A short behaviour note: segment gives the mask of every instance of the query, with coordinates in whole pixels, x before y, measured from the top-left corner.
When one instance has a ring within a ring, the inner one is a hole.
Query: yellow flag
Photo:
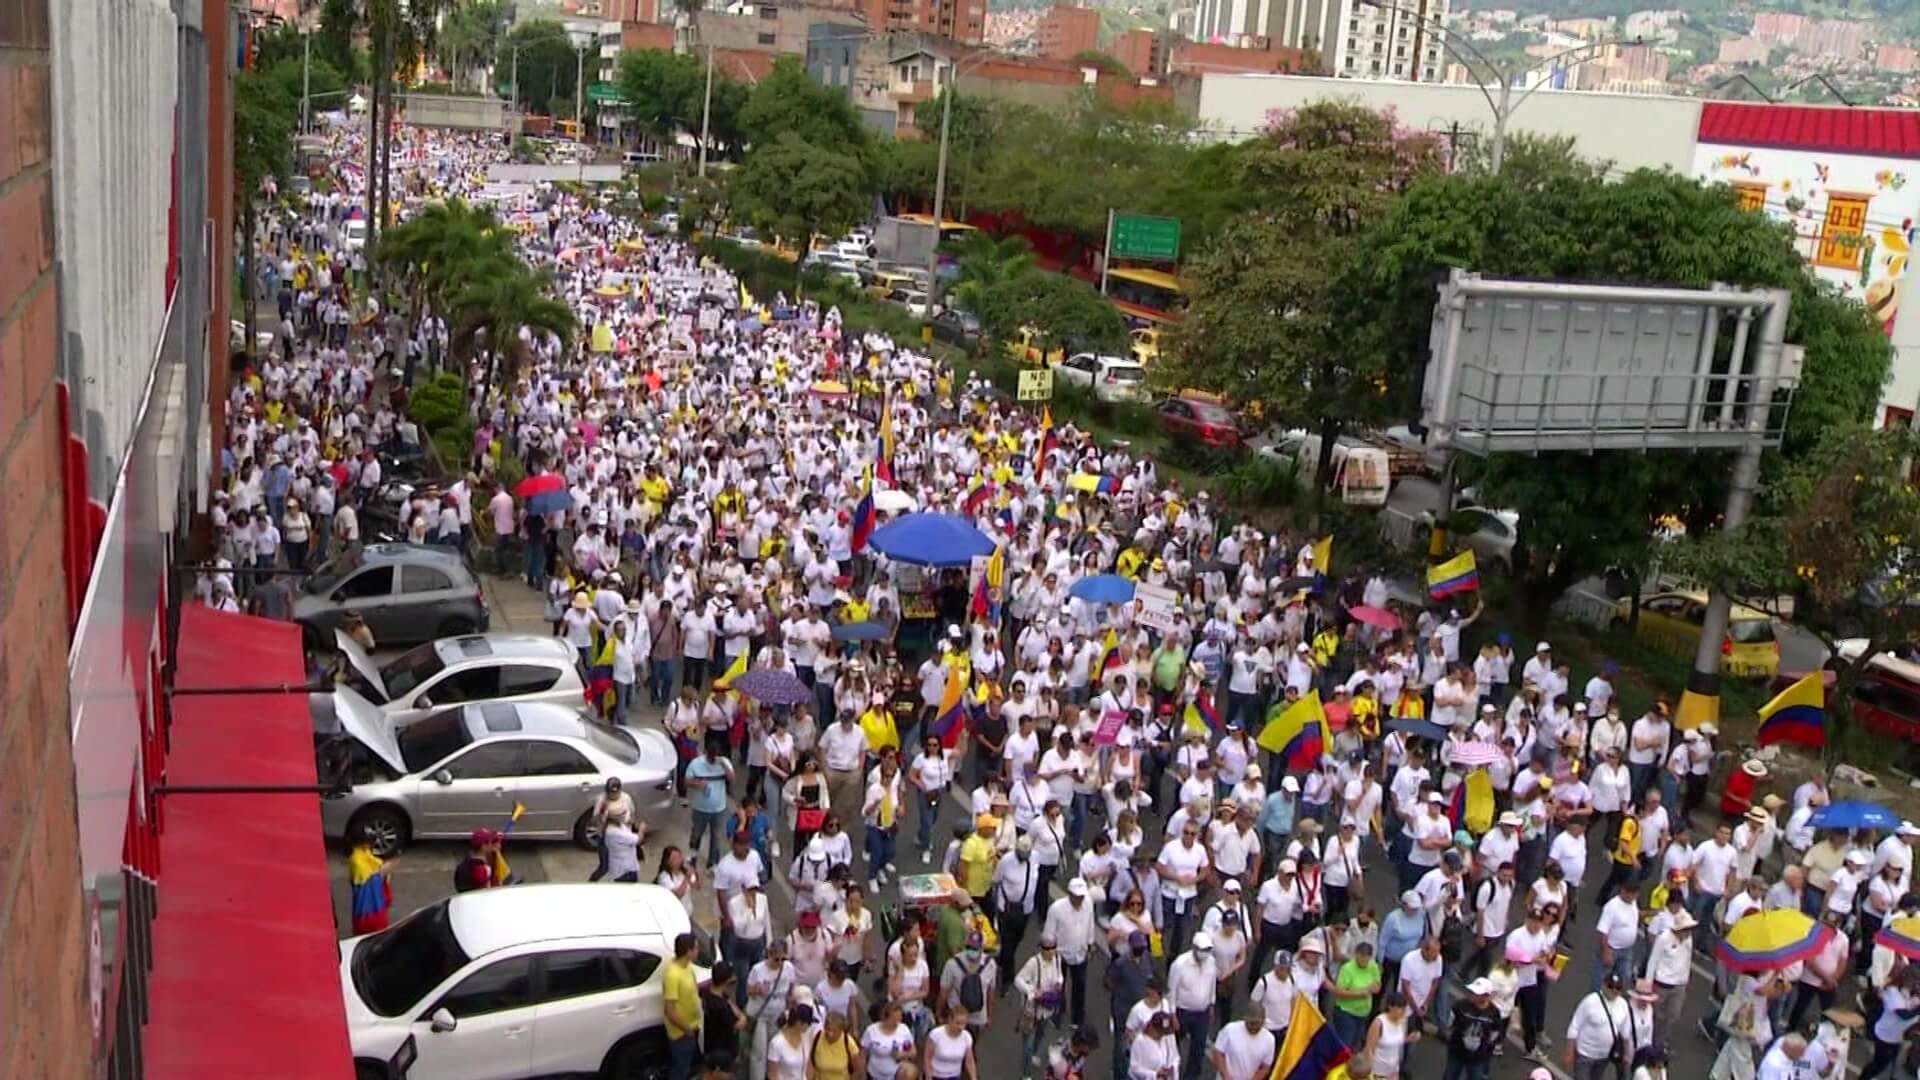
[[[715,689],[723,691],[729,689],[732,681],[746,673],[748,664],[748,654],[744,650],[733,662],[722,676],[714,682]]]

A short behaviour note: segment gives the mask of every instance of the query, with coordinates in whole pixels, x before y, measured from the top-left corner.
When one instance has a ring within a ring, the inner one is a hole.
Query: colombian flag
[[[1270,1080],[1345,1080],[1347,1073],[1346,1065],[1353,1054],[1328,1024],[1308,995],[1297,993],[1284,1039],[1279,1048]]]
[[[1104,683],[1106,673],[1113,668],[1125,663],[1126,657],[1120,653],[1117,632],[1110,627],[1103,642],[1101,652],[1090,674],[1090,679],[1096,688]]]
[[[952,749],[957,745],[959,737],[965,726],[963,722],[966,717],[966,674],[958,664],[949,664],[946,682],[936,714],[929,728],[929,732],[940,740],[944,748]]]
[[[1210,695],[1203,690],[1187,706],[1184,717],[1186,730],[1211,735],[1216,734],[1220,729],[1220,717]]]
[[[350,881],[352,929],[355,934],[366,934],[385,929],[388,924],[388,911],[391,904],[391,886],[384,873],[384,862],[370,850],[364,847],[354,847],[348,858]]]
[[[1035,472],[1043,476],[1048,466],[1048,458],[1051,452],[1058,448],[1059,440],[1055,433],[1049,405],[1043,405],[1041,424],[1041,438]]]
[[[732,681],[746,673],[748,664],[748,653],[743,651],[732,663],[722,676],[715,680],[714,689],[721,691],[728,690]]]
[[[852,551],[857,554],[864,550],[874,531],[876,516],[873,498],[872,474],[869,474],[864,492],[853,513],[851,545]]]
[[[1289,769],[1297,770],[1317,767],[1323,753],[1331,742],[1324,709],[1316,689],[1298,700],[1272,713],[1256,741],[1260,747],[1285,758]]]
[[[986,617],[997,626],[1000,606],[998,598],[1004,583],[1004,545],[998,545],[986,565],[980,585],[974,600],[974,613],[976,617]]]
[[[1458,593],[1478,590],[1477,569],[1473,551],[1468,548],[1452,558],[1428,568],[1427,576],[1430,595],[1435,599],[1442,599]]]
[[[889,485],[894,484],[894,476],[891,464],[895,453],[895,441],[891,419],[891,387],[884,391],[879,423],[879,451],[875,469],[878,478]]]
[[[1119,481],[1111,475],[1076,472],[1069,478],[1068,485],[1079,491],[1094,494],[1111,494],[1117,492],[1120,486]]]
[[[1820,671],[1809,673],[1782,691],[1758,711],[1761,722],[1756,737],[1757,744],[1762,746],[1788,742],[1811,748],[1823,748],[1825,741],[1824,718],[1825,693]]]

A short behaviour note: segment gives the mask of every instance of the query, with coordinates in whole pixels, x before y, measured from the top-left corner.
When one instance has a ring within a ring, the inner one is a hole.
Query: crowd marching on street
[[[288,617],[292,576],[240,569],[308,569],[363,542],[363,518],[382,487],[382,451],[416,451],[424,436],[405,413],[405,373],[447,366],[466,375],[477,434],[444,490],[414,493],[396,522],[405,539],[463,547],[543,595],[552,631],[580,650],[595,707],[612,723],[663,726],[681,749],[677,794],[692,840],[641,865],[648,823],[616,787],[594,805],[604,836],[596,878],[710,894],[720,919],[718,958],[704,987],[668,971],[665,1009],[674,1076],[977,1078],[976,1044],[1011,1016],[1029,1076],[1252,1080],[1339,1057],[1353,1077],[1539,1075],[1551,1065],[1580,1079],[1663,1080],[1671,1047],[1711,1038],[1712,1080],[1839,1080],[1854,1038],[1872,1046],[1861,1080],[1912,1073],[1898,1058],[1920,1011],[1920,969],[1873,936],[1885,920],[1920,911],[1910,887],[1919,827],[1847,832],[1813,825],[1830,794],[1818,779],[1723,813],[1715,777],[1744,767],[1709,724],[1682,731],[1663,704],[1625,716],[1610,665],[1575,672],[1550,644],[1489,630],[1471,593],[1416,604],[1318,538],[1271,528],[1157,473],[1153,462],[1008,401],[906,343],[852,331],[815,301],[756,296],[680,240],[651,234],[592,196],[542,188],[497,202],[526,260],[546,270],[581,324],[570,345],[536,332],[457,354],[440,312],[388,335],[364,252],[342,251],[331,227],[364,202],[359,133],[332,134],[337,187],[257,236],[280,316],[272,346],[233,390],[206,603]],[[419,199],[483,195],[485,162],[506,158],[501,140],[406,130],[395,147],[396,188]],[[1816,947],[1776,967],[1721,963],[1722,942],[1743,919],[1785,909],[1817,919]],[[923,565],[881,552],[874,537],[927,511],[964,519],[981,556]],[[1719,1001],[1705,1028],[1677,1022],[1689,993]],[[497,476],[509,461],[529,478],[538,512]],[[1547,1030],[1550,997],[1572,1005],[1568,1026]],[[1592,979],[1562,977],[1572,955],[1592,956]],[[750,685],[804,688],[775,702],[747,693]],[[774,888],[792,891],[792,916],[774,914]]]

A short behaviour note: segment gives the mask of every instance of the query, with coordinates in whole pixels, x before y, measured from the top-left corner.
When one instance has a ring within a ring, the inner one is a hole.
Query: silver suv
[[[294,604],[295,619],[305,628],[310,646],[327,641],[347,611],[357,611],[380,644],[417,642],[485,631],[491,618],[483,589],[455,549],[403,543],[367,544],[357,556],[345,553],[328,561],[305,580]]]
[[[585,705],[585,684],[577,650],[561,639],[550,636],[506,633],[450,637],[423,644],[379,666],[358,644],[341,631],[335,631],[335,645],[343,662],[342,675],[346,684],[403,726],[439,708],[492,701],[533,702],[581,707]]]
[[[661,731],[608,726],[587,718],[578,709],[549,704],[499,702],[443,709],[402,727],[351,688],[341,687],[331,693],[311,695],[319,776],[343,789],[322,799],[323,832],[330,838],[344,839],[364,827],[381,855],[396,851],[413,839],[464,839],[478,828],[510,829],[516,838],[571,840],[589,850],[598,842],[589,811],[608,777],[618,777],[640,811],[657,811],[669,804],[676,750]],[[512,822],[516,805],[525,807],[520,820]]]

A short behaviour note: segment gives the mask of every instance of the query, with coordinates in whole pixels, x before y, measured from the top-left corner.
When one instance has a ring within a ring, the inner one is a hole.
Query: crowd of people
[[[466,365],[477,434],[454,491],[407,512],[412,534],[468,542],[478,498],[497,566],[543,595],[553,631],[578,649],[610,723],[662,725],[682,749],[678,787],[692,839],[642,866],[647,823],[615,786],[594,805],[603,845],[596,879],[657,882],[717,912],[720,956],[705,987],[673,980],[664,1005],[675,1076],[976,1078],[987,1028],[1011,1013],[1027,1071],[1053,1077],[1091,1076],[1096,1055],[1129,1080],[1267,1077],[1309,1004],[1351,1052],[1350,1074],[1384,1080],[1439,1068],[1448,1080],[1485,1080],[1503,1053],[1592,1079],[1661,1080],[1678,1041],[1708,1038],[1714,1080],[1840,1078],[1853,1036],[1873,1043],[1865,1080],[1888,1075],[1920,1011],[1920,972],[1872,937],[1885,919],[1912,911],[1913,825],[1883,835],[1816,830],[1809,818],[1830,796],[1818,779],[1720,815],[1707,792],[1733,756],[1710,724],[1681,731],[1662,702],[1627,716],[1610,664],[1578,672],[1550,644],[1476,630],[1482,609],[1398,595],[1385,577],[1329,566],[1329,549],[1159,475],[1152,461],[1010,402],[907,344],[849,330],[837,310],[781,296],[757,298],[696,250],[584,195],[541,189],[498,198],[529,261],[545,268],[582,323],[571,344],[541,333],[448,357],[432,319],[408,335],[427,361]],[[299,221],[265,236],[291,304],[272,355],[235,388],[216,527],[227,566],[302,568],[360,539],[354,511],[379,488],[378,446],[419,436],[375,388],[392,379],[382,335],[329,332],[335,310],[376,314],[354,259],[330,247],[326,228],[353,200],[316,199]],[[1750,912],[1801,910],[1834,928],[1821,952],[1777,970],[1742,973],[1714,963],[1720,939]],[[919,510],[962,516],[991,543],[991,558],[940,570],[893,560],[868,543],[874,527]],[[477,194],[501,145],[417,132],[396,156],[422,198]],[[1075,586],[1105,574],[1153,587],[1171,603],[1090,602]],[[730,689],[741,672],[785,672],[806,691],[778,706]],[[531,513],[502,475],[558,476],[565,498]],[[1679,1023],[1689,993],[1704,985],[1717,1005],[1700,1032]],[[1305,709],[1307,737],[1274,745],[1272,725]],[[208,602],[237,604],[231,573],[205,575]],[[1552,998],[1573,1006],[1565,1029],[1547,1030]],[[1590,979],[1562,977],[1575,954],[1591,956]]]

